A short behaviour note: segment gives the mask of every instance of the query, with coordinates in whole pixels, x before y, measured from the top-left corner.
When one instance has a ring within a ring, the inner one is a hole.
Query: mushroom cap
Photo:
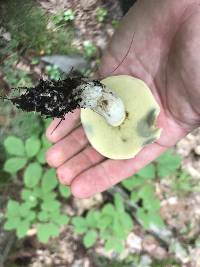
[[[126,116],[121,125],[114,127],[108,124],[105,118],[88,108],[84,109],[81,109],[81,120],[84,130],[89,141],[93,148],[95,148],[99,153],[108,158],[113,159],[128,159],[132,158],[145,146],[152,143],[160,137],[161,130],[156,125],[156,120],[159,114],[160,110],[159,106],[155,100],[150,90],[142,80],[126,75],[119,75],[105,78],[101,82],[115,92],[122,100],[125,106]]]

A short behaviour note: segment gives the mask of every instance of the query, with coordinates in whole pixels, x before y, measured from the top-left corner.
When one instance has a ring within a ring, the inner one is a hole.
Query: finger
[[[49,126],[46,132],[46,135],[49,141],[54,143],[57,142],[63,138],[68,134],[76,127],[77,127],[80,121],[80,109],[77,109],[73,111],[75,112],[71,112],[67,114],[66,113],[65,120],[62,121],[58,128],[54,131],[53,131],[56,127],[60,121],[60,119],[54,119],[52,123]]]
[[[72,192],[75,197],[81,198],[85,198],[90,197],[99,192],[101,192],[127,178],[135,173],[153,160],[166,150],[166,149],[157,144],[152,144],[142,150],[135,158],[127,160],[111,160],[109,159],[87,170],[81,174],[76,177],[72,182],[71,187]]]
[[[73,179],[82,172],[98,163],[99,163],[105,158],[93,148],[91,146],[87,146],[86,148],[76,155],[62,165],[57,169],[57,177],[59,178],[60,182],[66,185],[70,185]]]
[[[66,137],[57,143],[48,150],[46,154],[46,159],[48,164],[53,167],[57,167],[59,166],[72,157],[79,152],[85,147],[87,146],[88,142],[88,140],[86,136],[82,127],[78,127],[78,128],[74,130]]]

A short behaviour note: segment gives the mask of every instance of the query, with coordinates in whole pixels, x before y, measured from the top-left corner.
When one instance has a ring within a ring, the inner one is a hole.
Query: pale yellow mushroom
[[[128,159],[132,158],[145,146],[152,143],[160,137],[161,130],[157,127],[156,122],[160,109],[150,90],[142,80],[126,75],[121,75],[117,76],[112,76],[100,81],[121,100],[124,106],[120,111],[117,109],[112,111],[112,114],[117,113],[117,115],[120,119],[119,123],[115,122],[115,126],[111,125],[105,117],[96,110],[88,108],[81,109],[81,121],[87,137],[91,145],[102,155],[111,159]],[[101,102],[98,102],[100,108],[107,112],[110,103],[109,103],[108,99],[101,99]]]

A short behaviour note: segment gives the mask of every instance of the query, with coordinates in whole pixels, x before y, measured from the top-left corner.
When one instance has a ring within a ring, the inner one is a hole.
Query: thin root
[[[65,118],[61,118],[59,122],[56,126],[52,131],[51,134],[51,136],[54,132],[59,126],[62,122],[64,119],[65,121]]]
[[[122,65],[129,53],[131,48],[132,48],[133,40],[134,42],[135,33],[136,32],[134,32],[132,37],[130,45],[125,55],[122,60],[115,68],[110,74],[114,73],[118,68]]]

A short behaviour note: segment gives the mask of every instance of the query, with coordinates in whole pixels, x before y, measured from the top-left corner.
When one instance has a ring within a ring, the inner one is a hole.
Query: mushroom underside
[[[88,108],[84,109],[81,109],[81,121],[87,137],[91,145],[101,154],[106,157],[113,159],[127,159],[132,158],[145,146],[152,143],[160,137],[161,129],[156,126],[156,120],[159,114],[160,110],[159,106],[155,100],[150,90],[144,82],[136,78],[125,75],[121,75],[117,76],[112,76],[100,81],[116,93],[122,100],[124,104],[126,115],[124,121],[119,126],[115,127],[108,124],[105,118]]]

